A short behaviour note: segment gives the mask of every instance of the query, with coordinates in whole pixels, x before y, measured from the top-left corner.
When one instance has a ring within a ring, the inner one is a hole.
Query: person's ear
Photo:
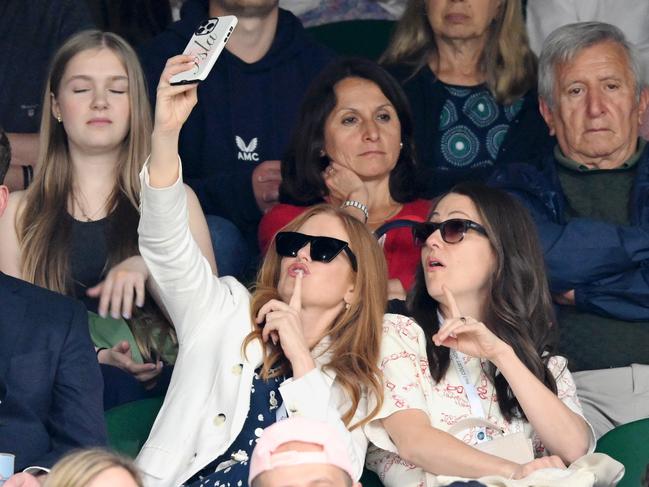
[[[354,293],[355,287],[353,283],[351,283],[345,294],[343,298],[343,300],[345,303],[345,307],[348,309],[353,301],[354,297]]]
[[[549,129],[550,135],[554,136],[556,133],[554,121],[554,117],[551,109],[543,97],[539,97],[539,110]]]
[[[9,191],[8,187],[5,185],[0,185],[0,217],[2,216],[6,208],[8,203]]]
[[[51,101],[51,111],[52,115],[57,121],[61,122],[61,116],[60,107],[56,98],[54,94],[55,93],[50,93]]]
[[[641,90],[639,98],[638,111],[638,123],[640,127],[643,124],[647,108],[649,104],[649,88],[646,84]]]

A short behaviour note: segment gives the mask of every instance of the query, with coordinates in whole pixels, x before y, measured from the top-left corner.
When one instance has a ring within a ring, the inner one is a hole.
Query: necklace
[[[75,191],[72,191],[72,197],[74,202],[81,213],[86,222],[91,222],[96,221],[95,217],[105,208],[108,201],[108,197],[104,202],[98,209],[89,215],[86,212],[81,204],[77,198]],[[84,199],[87,203],[87,200],[81,191],[80,191]]]
[[[369,218],[367,223],[370,224],[382,223],[390,219],[396,215],[402,209],[403,205],[398,203],[397,203],[395,208],[394,209],[389,211],[388,214],[380,218],[370,219]]]

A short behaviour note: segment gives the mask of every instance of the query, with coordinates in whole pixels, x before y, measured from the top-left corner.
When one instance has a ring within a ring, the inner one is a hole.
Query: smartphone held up
[[[224,16],[220,17],[215,17],[204,20],[197,28],[182,54],[194,56],[194,67],[190,70],[179,73],[171,77],[170,82],[171,85],[176,85],[192,83],[196,83],[205,79],[214,65],[218,57],[222,51],[237,23],[237,17],[233,16]]]

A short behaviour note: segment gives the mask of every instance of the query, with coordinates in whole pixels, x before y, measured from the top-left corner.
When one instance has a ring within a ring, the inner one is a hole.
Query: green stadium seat
[[[387,46],[396,22],[387,20],[355,20],[330,23],[308,28],[307,32],[317,41],[329,47],[341,55],[366,57],[374,60],[378,59]]]
[[[639,487],[649,461],[649,418],[632,422],[615,428],[607,433],[598,440],[596,451],[607,454],[622,463],[625,467],[625,474],[622,480],[618,483],[618,487]]]
[[[107,426],[109,446],[114,450],[131,458],[135,458],[147,439],[151,428],[165,397],[159,397],[135,401],[118,406],[105,412],[105,418]]]

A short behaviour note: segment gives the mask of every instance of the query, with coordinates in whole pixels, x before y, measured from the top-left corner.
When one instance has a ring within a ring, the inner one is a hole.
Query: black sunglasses
[[[335,238],[323,236],[312,236],[296,232],[278,232],[275,238],[275,245],[277,253],[281,256],[286,257],[296,257],[299,250],[310,243],[310,256],[312,260],[325,263],[330,263],[342,250],[346,253],[350,261],[353,270],[357,272],[357,261],[347,242]]]
[[[445,243],[453,244],[458,243],[462,241],[467,231],[472,229],[487,237],[487,233],[484,227],[477,223],[466,219],[451,219],[441,222],[430,222],[418,223],[412,227],[412,231],[415,245],[422,247],[426,245],[426,241],[438,228]]]

